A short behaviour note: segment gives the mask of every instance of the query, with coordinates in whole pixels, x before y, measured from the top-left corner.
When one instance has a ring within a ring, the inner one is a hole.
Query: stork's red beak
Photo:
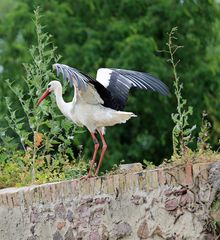
[[[48,88],[43,94],[39,100],[38,101],[36,105],[37,107],[49,94],[50,96],[51,92]]]

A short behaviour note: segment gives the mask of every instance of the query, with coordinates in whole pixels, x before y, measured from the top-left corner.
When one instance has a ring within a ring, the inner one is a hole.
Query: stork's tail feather
[[[136,117],[138,116],[131,112],[125,112],[119,111],[116,113],[119,113],[119,117],[121,121],[121,123],[124,123],[132,117]]]

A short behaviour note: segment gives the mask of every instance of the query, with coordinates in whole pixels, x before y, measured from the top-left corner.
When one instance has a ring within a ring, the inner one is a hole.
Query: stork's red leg
[[[95,173],[95,176],[97,176],[102,162],[105,152],[107,148],[107,144],[106,143],[103,135],[101,130],[99,130],[99,132],[102,142],[103,146],[102,147],[102,152],[101,153],[99,162]]]
[[[99,143],[94,133],[90,132],[94,143],[94,150],[93,157],[90,168],[88,175],[88,177],[91,177],[92,175],[92,171],[96,158],[97,152],[99,148]]]

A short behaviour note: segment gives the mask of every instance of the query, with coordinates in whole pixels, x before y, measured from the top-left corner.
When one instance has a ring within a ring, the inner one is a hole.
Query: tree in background
[[[179,26],[178,39],[180,44],[185,46],[177,54],[176,58],[181,58],[181,64],[177,67],[184,84],[183,95],[194,108],[193,123],[199,125],[202,111],[207,110],[213,126],[212,136],[213,144],[217,144],[220,134],[220,116],[218,99],[220,91],[220,72],[219,68],[220,62],[220,38],[219,33],[220,19],[219,3],[213,0],[183,1],[172,0],[162,1],[139,1],[125,0],[120,1],[112,0],[106,1],[96,0],[74,1],[68,0],[62,1],[58,0],[42,1],[19,0],[11,2],[13,7],[9,7],[10,2],[1,0],[0,7],[2,12],[0,16],[0,64],[3,68],[1,75],[1,82],[0,93],[6,95],[9,91],[5,84],[4,79],[8,78],[16,80],[19,85],[23,87],[22,72],[22,62],[27,62],[29,58],[27,48],[33,43],[34,37],[33,24],[31,20],[33,10],[35,6],[40,5],[44,16],[42,20],[48,32],[53,35],[53,40],[58,47],[58,51],[62,56],[61,62],[90,73],[94,78],[98,67],[112,67],[132,69],[151,73],[167,83],[172,88],[173,79],[171,70],[166,60],[167,56],[157,50],[164,49],[167,38],[167,34],[173,26]],[[168,157],[171,153],[171,132],[173,127],[170,115],[175,109],[175,98],[173,94],[168,98],[152,93],[134,92],[130,96],[127,109],[136,113],[140,117],[130,121],[125,125],[117,126],[108,129],[107,141],[111,143],[104,165],[108,167],[124,159],[128,162],[142,161],[146,159],[157,164],[161,162],[164,157]],[[88,135],[83,135],[80,140],[84,146],[84,152],[87,156],[92,149],[90,141],[86,141]],[[3,115],[7,111],[1,101],[0,123],[4,123]]]

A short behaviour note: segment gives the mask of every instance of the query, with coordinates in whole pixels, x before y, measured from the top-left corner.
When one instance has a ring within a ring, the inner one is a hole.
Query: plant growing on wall
[[[174,90],[177,102],[176,113],[172,113],[171,117],[175,125],[174,126],[172,131],[173,153],[173,158],[175,159],[179,157],[184,155],[187,146],[192,140],[192,133],[193,131],[196,127],[196,125],[190,127],[189,122],[189,118],[192,114],[193,112],[193,108],[194,107],[190,106],[187,107],[187,100],[183,98],[182,93],[183,88],[183,84],[180,81],[180,79],[177,72],[177,66],[180,61],[181,60],[175,60],[175,54],[179,49],[183,47],[183,46],[176,45],[174,42],[177,38],[175,36],[178,27],[173,27],[168,35],[168,41],[166,44],[168,48],[169,57],[168,62],[170,62],[171,63],[174,80],[173,84],[174,86]]]

